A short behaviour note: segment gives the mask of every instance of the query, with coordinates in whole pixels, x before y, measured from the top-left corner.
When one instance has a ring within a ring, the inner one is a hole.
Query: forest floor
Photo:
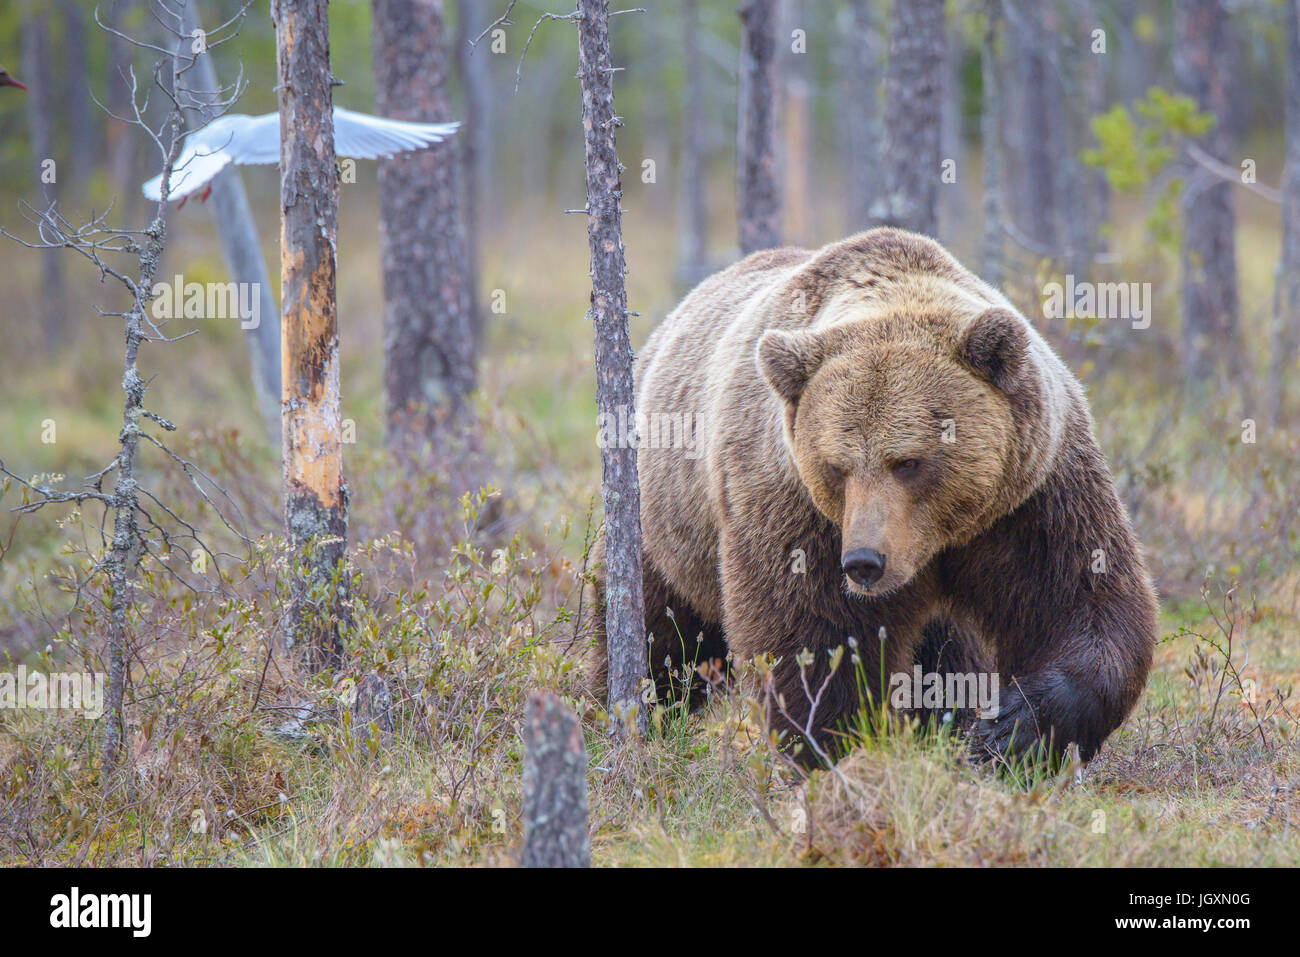
[[[539,244],[521,226],[556,213],[523,209],[486,260],[484,287],[503,290],[505,312],[493,315],[482,376],[480,480],[500,491],[464,500],[437,460],[396,462],[383,451],[381,329],[372,207],[345,195],[339,238],[344,414],[357,422],[357,446],[348,453],[354,586],[347,669],[327,682],[311,679],[266,641],[283,601],[278,518],[278,455],[260,430],[237,325],[203,322],[200,337],[147,350],[151,408],[181,424],[177,448],[203,465],[238,504],[256,548],[224,563],[216,595],[175,589],[155,565],[141,576],[125,786],[105,796],[97,767],[98,724],[62,712],[0,711],[0,864],[251,865],[510,864],[519,852],[521,811],[519,722],[528,689],[551,687],[585,717],[593,858],[597,865],[1300,865],[1300,707],[1291,692],[1300,679],[1300,552],[1291,520],[1299,493],[1296,438],[1276,429],[1245,450],[1238,439],[1249,396],[1187,414],[1162,340],[1114,349],[1073,328],[1061,350],[1089,387],[1099,434],[1162,589],[1161,639],[1151,680],[1135,711],[1087,767],[1056,776],[1003,774],[965,760],[959,742],[899,726],[862,738],[839,766],[804,777],[766,737],[745,681],[695,715],[659,708],[646,741],[614,751],[598,704],[584,694],[574,616],[599,486],[591,331],[585,319],[585,229],[571,216]],[[112,457],[120,416],[118,328],[88,307],[68,316],[85,331],[55,357],[42,355],[39,328],[14,328],[1,358],[0,459],[19,474],[88,475]],[[102,640],[103,588],[74,589],[88,574],[99,516],[70,512],[14,516],[18,489],[0,495],[0,647],[14,663],[48,670],[94,659]],[[672,304],[673,233],[634,205],[629,221],[629,286],[636,344]],[[1273,226],[1245,216],[1241,228],[1244,333],[1261,370],[1276,243]],[[167,255],[188,280],[224,279],[205,214],[187,207],[172,222],[178,245]],[[372,669],[384,673],[398,703],[394,735],[350,718],[356,680]],[[145,478],[189,517],[215,526],[215,517],[157,460]],[[36,268],[12,272],[3,291],[11,315],[39,315]],[[103,304],[99,286],[69,261],[66,301]],[[1152,257],[1130,269],[1151,276],[1168,310],[1166,267]],[[57,442],[40,441],[48,419],[57,423]]]

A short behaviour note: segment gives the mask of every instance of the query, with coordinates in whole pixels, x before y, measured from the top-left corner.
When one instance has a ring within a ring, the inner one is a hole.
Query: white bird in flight
[[[169,199],[184,199],[206,185],[229,164],[277,164],[280,159],[279,113],[271,113],[263,116],[225,115],[187,136],[183,148],[172,167]],[[457,130],[459,122],[417,123],[383,118],[335,107],[333,112],[336,155],[369,159],[385,157],[401,152],[421,149],[445,139]],[[161,174],[142,184],[144,196],[155,202],[161,200]]]

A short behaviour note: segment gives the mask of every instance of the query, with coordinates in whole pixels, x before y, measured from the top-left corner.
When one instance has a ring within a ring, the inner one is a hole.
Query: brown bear
[[[966,270],[937,241],[884,227],[811,251],[789,248],[759,252],[701,283],[655,330],[637,360],[637,414],[642,427],[639,444],[646,628],[651,635],[650,666],[662,692],[673,669],[689,674],[696,659],[771,654],[786,713],[773,718],[796,732],[808,725],[824,743],[861,704],[860,675],[868,676],[874,701],[883,700],[892,675],[911,674],[918,656],[933,668],[943,644],[959,668],[994,661],[1000,688],[996,715],[985,711],[970,729],[983,754],[1059,754],[1072,742],[1086,761],[1126,716],[1145,685],[1155,642],[1157,597],[1099,445],[1081,386],[1034,328],[1000,293]],[[599,586],[592,608],[595,690],[604,684],[603,610]],[[830,668],[832,650],[854,646],[862,666]],[[813,692],[831,675],[815,711],[811,708],[797,662],[806,648],[806,679]]]

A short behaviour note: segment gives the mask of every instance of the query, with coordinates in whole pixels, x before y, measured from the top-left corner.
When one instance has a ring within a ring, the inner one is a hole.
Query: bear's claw
[[[980,719],[972,730],[971,737],[972,751],[977,759],[982,760],[1029,756],[1043,757],[1051,752],[1051,728],[1040,721],[1035,709],[1019,690],[1013,689],[1003,694],[1000,708],[996,717]]]

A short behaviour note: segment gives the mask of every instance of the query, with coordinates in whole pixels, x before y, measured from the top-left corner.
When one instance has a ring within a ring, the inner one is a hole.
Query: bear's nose
[[[883,576],[886,564],[886,555],[869,548],[859,548],[845,555],[842,561],[842,568],[851,580],[864,587],[871,587]]]

